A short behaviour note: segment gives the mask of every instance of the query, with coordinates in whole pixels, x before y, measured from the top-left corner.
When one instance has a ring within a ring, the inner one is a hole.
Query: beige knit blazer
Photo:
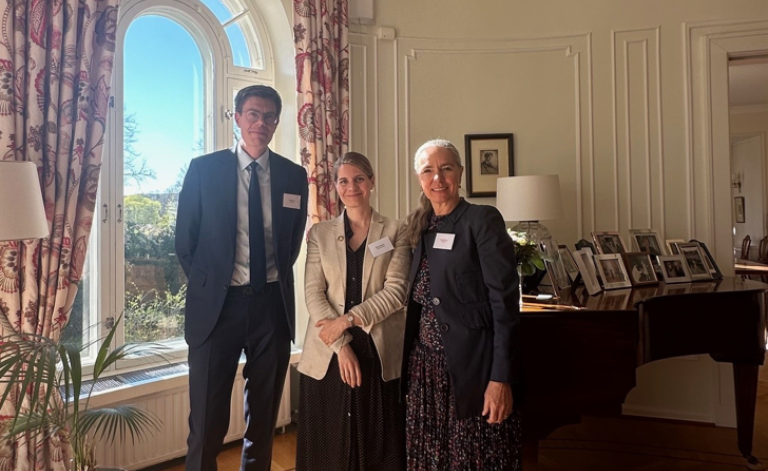
[[[388,381],[400,377],[403,348],[405,319],[404,307],[408,289],[408,272],[410,268],[412,253],[405,234],[405,227],[402,222],[384,217],[373,210],[366,244],[370,245],[388,236],[395,249],[374,257],[368,247],[365,252],[363,270],[363,302],[350,310],[363,320],[363,329],[371,335],[381,360],[383,381]],[[344,336],[330,346],[326,346],[319,338],[319,329],[315,325],[319,320],[336,318],[344,314],[346,286],[346,240],[344,232],[344,214],[335,219],[315,224],[309,233],[305,274],[305,294],[306,304],[310,317],[298,370],[302,373],[316,379],[324,378],[333,354],[352,339],[350,335]]]

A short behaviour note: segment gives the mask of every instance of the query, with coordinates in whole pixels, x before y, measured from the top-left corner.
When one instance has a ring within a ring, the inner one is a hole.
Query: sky
[[[132,145],[156,175],[156,179],[145,179],[139,187],[133,181],[125,181],[125,195],[164,192],[176,183],[181,171],[192,158],[203,153],[200,149],[204,124],[204,70],[200,51],[193,37],[176,21],[156,15],[145,15],[135,19],[129,26],[124,44],[124,103],[126,116],[133,114],[138,125],[137,141]],[[236,65],[248,66],[248,49],[239,24],[235,21],[225,29],[234,53]],[[233,16],[219,0],[203,0],[220,22],[226,21]]]
[[[139,189],[132,183],[126,182],[125,194],[160,192],[164,191],[175,183],[180,170],[191,158],[200,153],[193,150],[202,135],[203,123],[202,117],[203,103],[203,65],[199,50],[190,34],[177,23],[169,19],[153,15],[139,17],[131,23],[126,35],[124,61],[124,97],[125,115],[134,114],[138,127],[134,148],[147,162],[148,166],[155,171],[156,179],[143,181]]]

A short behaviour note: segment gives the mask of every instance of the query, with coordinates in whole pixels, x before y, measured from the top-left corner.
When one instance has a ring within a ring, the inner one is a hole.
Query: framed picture
[[[588,247],[572,252],[573,257],[581,275],[588,293],[593,296],[602,291],[596,274],[592,251]]]
[[[734,197],[734,207],[735,223],[745,223],[745,200],[743,196]]]
[[[678,243],[685,243],[685,239],[668,239],[667,238],[666,243],[668,250],[669,255],[678,255],[679,253],[677,246]]]
[[[597,267],[603,281],[603,287],[607,290],[631,287],[632,284],[622,259],[622,255],[617,253],[596,255],[595,260]]]
[[[496,178],[514,176],[513,145],[513,134],[471,134],[465,135],[465,148],[467,192],[469,197],[496,197]]]
[[[558,245],[558,252],[563,266],[567,274],[570,279],[572,284],[576,284],[579,280],[580,272],[571,253],[568,249],[566,245]]]
[[[637,251],[647,253],[652,256],[665,255],[662,244],[660,244],[658,235],[656,231],[649,229],[631,229],[630,233],[633,245]]]
[[[658,256],[658,260],[663,274],[665,283],[669,284],[674,283],[685,283],[691,281],[691,275],[685,259],[683,255],[671,255],[667,256]]]
[[[658,283],[658,279],[649,254],[645,252],[624,253],[623,255],[625,264],[631,281],[634,286],[654,284]]]
[[[720,270],[714,258],[706,245],[702,242],[696,240],[692,240],[689,242],[698,244],[705,256],[705,261],[709,269],[713,279],[719,280],[723,278],[722,272]]]
[[[582,239],[575,243],[575,246],[576,250],[580,250],[584,248],[586,248],[590,249],[593,255],[597,253],[595,247],[593,243],[586,240],[586,239]]]
[[[705,261],[706,257],[697,243],[678,244],[680,255],[684,256],[690,272],[691,278],[693,281],[700,280],[711,280],[712,276],[710,272],[710,269]]]
[[[626,246],[618,232],[592,232],[592,235],[598,254],[619,254],[627,252]]]

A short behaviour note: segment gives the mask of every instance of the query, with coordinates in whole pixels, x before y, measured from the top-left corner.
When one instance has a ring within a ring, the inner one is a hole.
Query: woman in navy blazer
[[[406,420],[407,460],[408,470],[521,470],[519,417],[513,413],[512,385],[518,381],[520,365],[519,288],[513,244],[507,234],[502,216],[494,207],[470,204],[460,197],[459,190],[463,168],[458,150],[447,140],[433,140],[422,145],[415,155],[415,167],[422,190],[420,205],[408,218],[408,236],[415,250],[409,278],[411,284],[406,323],[403,376],[407,381]]]

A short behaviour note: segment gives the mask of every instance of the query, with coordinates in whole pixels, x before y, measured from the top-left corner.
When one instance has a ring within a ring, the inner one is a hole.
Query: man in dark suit
[[[271,465],[272,439],[290,355],[290,342],[294,335],[295,301],[292,268],[298,256],[305,229],[307,209],[307,173],[302,167],[271,151],[268,147],[279,121],[282,103],[277,91],[267,86],[257,85],[241,89],[235,99],[235,119],[242,135],[240,142],[232,148],[205,155],[192,160],[179,197],[176,233],[176,252],[189,281],[185,312],[185,337],[189,346],[190,428],[186,466],[187,471],[216,471],[216,460],[229,426],[231,393],[241,353],[245,352],[246,362],[244,366],[246,430],[244,436],[241,470],[268,471]]]

